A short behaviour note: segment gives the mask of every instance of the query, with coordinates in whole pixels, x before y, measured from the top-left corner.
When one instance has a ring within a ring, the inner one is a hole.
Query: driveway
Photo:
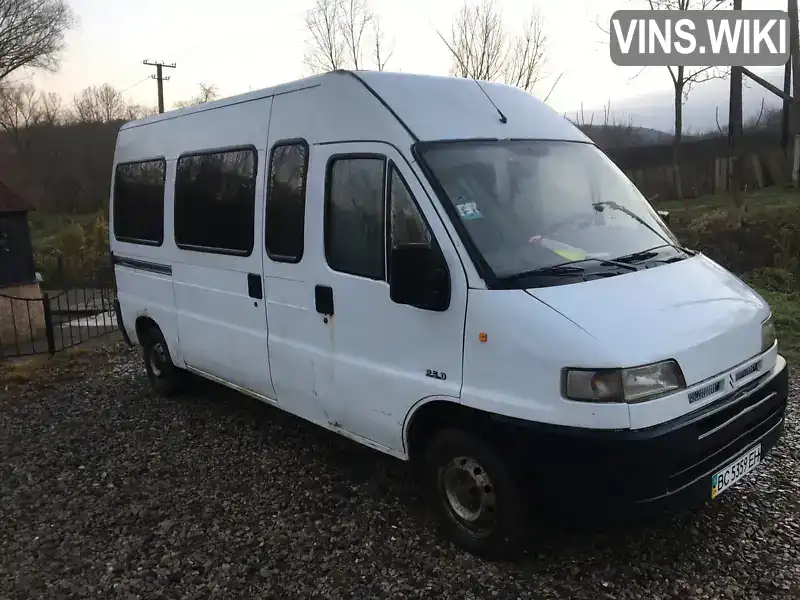
[[[800,436],[798,432],[798,381],[793,382],[787,435],[754,476],[704,509],[643,527],[600,532],[568,531],[559,526],[543,530],[531,543],[528,555],[514,563],[489,563],[473,557],[440,540],[435,525],[404,465],[279,411],[222,388],[205,384],[178,398],[164,399],[151,394],[137,351],[116,343],[57,356],[40,369],[6,368],[0,394],[0,598],[249,598],[584,598],[589,599],[800,598]]]

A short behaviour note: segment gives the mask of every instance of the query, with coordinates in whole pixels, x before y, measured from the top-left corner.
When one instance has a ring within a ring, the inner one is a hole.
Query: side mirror
[[[423,244],[408,244],[392,248],[390,255],[390,297],[394,302],[426,310],[441,312],[446,311],[449,306],[451,293],[449,271],[442,255],[438,248]]]
[[[658,210],[657,212],[658,214],[665,223],[665,224],[669,225],[670,219],[670,215],[669,211],[663,210]]]

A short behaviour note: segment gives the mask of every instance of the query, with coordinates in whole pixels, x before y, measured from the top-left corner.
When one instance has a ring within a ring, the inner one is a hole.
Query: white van
[[[651,514],[713,499],[757,467],[782,433],[788,386],[786,361],[779,355],[769,305],[746,284],[704,256],[681,246],[664,221],[616,166],[572,124],[517,87],[456,78],[372,72],[336,72],[128,123],[118,133],[110,208],[110,241],[118,291],[117,318],[128,341],[143,346],[146,372],[159,392],[174,392],[186,371],[214,380],[416,466],[450,537],[471,552],[493,554],[513,548],[526,536],[526,518],[547,509]]]

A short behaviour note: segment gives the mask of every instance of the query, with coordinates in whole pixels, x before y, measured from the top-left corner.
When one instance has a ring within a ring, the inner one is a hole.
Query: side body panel
[[[471,290],[468,306],[464,354],[464,382],[461,403],[480,410],[541,423],[598,429],[627,429],[630,425],[628,406],[623,404],[598,404],[565,400],[561,394],[561,371],[568,364],[590,364],[605,353],[605,344],[545,304],[532,297],[523,290]],[[478,340],[481,333],[486,333],[486,343]],[[578,291],[581,284],[572,287]]]
[[[326,258],[324,243],[325,235],[324,202],[317,202],[318,220],[313,243],[317,257],[312,283],[332,291],[334,311],[332,315],[315,311],[311,343],[314,347],[314,384],[328,417],[337,427],[396,452],[403,452],[403,424],[409,411],[421,399],[432,397],[458,399],[461,391],[464,324],[467,300],[467,285],[461,262],[427,196],[407,161],[391,145],[375,142],[352,142],[315,148],[313,172],[309,174],[309,189],[322,200],[326,190],[336,184],[331,181],[330,160],[347,160],[349,156],[369,156],[385,160],[399,171],[444,255],[450,272],[451,300],[449,308],[441,313],[398,304],[391,299],[389,281],[366,278],[333,269]]]
[[[138,316],[147,315],[154,319],[164,334],[176,364],[202,372],[270,399],[274,398],[268,358],[266,312],[263,300],[250,295],[249,275],[253,273],[258,281],[263,270],[261,257],[264,180],[267,141],[272,98],[263,98],[253,102],[194,113],[122,130],[118,140],[116,162],[135,161],[157,156],[165,158],[167,163],[164,218],[164,241],[160,248],[115,242],[112,232],[112,250],[120,257],[151,261],[166,268],[162,273],[141,275],[140,270],[116,265],[123,319],[130,329]],[[184,154],[247,147],[253,147],[257,154],[253,251],[247,256],[198,251],[178,247],[175,241],[175,220],[174,205],[176,170],[179,157]]]

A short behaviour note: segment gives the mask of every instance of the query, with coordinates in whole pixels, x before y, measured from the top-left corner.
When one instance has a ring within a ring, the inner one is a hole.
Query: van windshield
[[[444,193],[442,201],[450,203],[454,210],[449,212],[463,225],[459,229],[467,235],[497,279],[507,278],[573,261],[592,259],[611,260],[636,254],[658,247],[677,246],[678,242],[649,203],[626,176],[596,147],[588,143],[557,141],[466,141],[420,144],[420,155]]]

